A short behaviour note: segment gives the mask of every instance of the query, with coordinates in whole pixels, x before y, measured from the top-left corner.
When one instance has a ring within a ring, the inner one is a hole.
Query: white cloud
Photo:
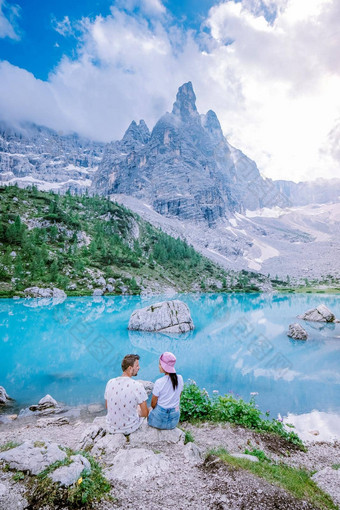
[[[69,16],[65,16],[63,20],[59,21],[55,19],[52,20],[52,25],[54,25],[54,28],[60,35],[65,36],[71,36],[75,35],[75,32],[73,27],[69,18]]]
[[[20,10],[19,6],[15,5],[11,5],[5,0],[0,0],[0,38],[8,37],[15,40],[19,40],[20,36],[16,26],[16,21],[19,15],[19,10]]]
[[[235,41],[226,49],[227,54],[220,66],[228,62],[241,82],[244,99],[244,112],[241,120],[238,113],[232,120],[225,109],[221,115],[223,125],[231,121],[231,140],[256,160],[260,168],[267,176],[278,178],[308,179],[319,176],[329,177],[338,176],[340,161],[329,158],[319,150],[328,140],[328,134],[333,128],[340,113],[340,104],[338,92],[340,85],[338,50],[340,43],[340,36],[335,20],[339,18],[339,2],[327,0],[290,0],[285,7],[281,5],[274,23],[270,25],[263,16],[255,16],[245,5],[226,2],[211,9],[207,22],[213,37],[220,45],[229,40]]]
[[[90,137],[107,141],[121,137],[131,120],[144,118],[150,128],[166,110],[171,110],[178,86],[189,80],[193,81],[199,111],[204,113],[210,108],[214,109],[230,142],[255,160],[264,174],[274,178],[304,179],[338,176],[340,162],[338,141],[340,110],[339,90],[340,70],[337,56],[340,39],[336,21],[340,13],[339,0],[244,0],[242,4],[228,1],[211,8],[205,24],[211,31],[198,34],[177,27],[159,0],[130,0],[121,7],[116,3],[108,17],[98,16],[95,20],[83,19],[74,26],[67,17],[57,26],[65,35],[81,28],[78,57],[74,60],[64,57],[45,83],[29,73],[4,62],[0,67],[0,108],[6,118],[24,119],[48,125],[56,129],[73,130]]]

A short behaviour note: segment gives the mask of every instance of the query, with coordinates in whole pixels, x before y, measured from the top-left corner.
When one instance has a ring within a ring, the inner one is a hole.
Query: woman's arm
[[[154,409],[156,407],[158,399],[158,397],[154,395],[152,395],[151,406]]]

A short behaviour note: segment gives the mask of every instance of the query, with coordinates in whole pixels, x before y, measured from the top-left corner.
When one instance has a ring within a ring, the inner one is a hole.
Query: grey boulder
[[[298,318],[309,321],[320,322],[339,322],[331,311],[323,304],[322,304],[317,307],[313,309],[311,309],[307,311],[303,314],[298,316]]]
[[[294,339],[301,340],[305,340],[309,337],[305,329],[298,323],[294,323],[289,325],[289,329],[287,335],[292,338]]]
[[[130,330],[135,330],[166,333],[184,333],[194,329],[194,325],[187,305],[181,301],[177,300],[169,301],[160,302],[138,310],[135,310],[130,317],[128,328]]]
[[[97,441],[101,438],[105,436],[106,432],[106,417],[103,417],[102,421],[98,423],[98,422],[91,424],[84,432],[80,440],[80,448],[91,448],[94,444]]]
[[[11,469],[19,470],[24,472],[28,472],[33,475],[36,475],[55,462],[64,460],[66,457],[66,453],[60,449],[56,443],[48,442],[42,443],[31,441],[25,441],[22,445],[4,452],[0,453],[0,459],[7,463]]]
[[[194,443],[192,442],[188,442],[184,447],[184,456],[190,463],[197,464],[203,461],[203,454],[201,449]]]
[[[60,485],[68,487],[74,483],[80,478],[81,474],[84,470],[91,473],[91,466],[89,461],[83,456],[78,454],[70,457],[72,461],[71,465],[66,466],[62,466],[56,469],[50,476],[50,477],[54,482],[58,482]]]
[[[56,288],[50,289],[52,288],[40,288],[36,286],[24,289],[24,293],[26,297],[41,298],[50,298],[65,299],[67,296],[65,292],[63,290]]]
[[[126,445],[127,440],[125,435],[121,433],[113,434],[109,433],[95,441],[95,443],[91,451],[92,455],[100,456],[105,455],[112,456],[112,453],[116,453],[120,448]]]

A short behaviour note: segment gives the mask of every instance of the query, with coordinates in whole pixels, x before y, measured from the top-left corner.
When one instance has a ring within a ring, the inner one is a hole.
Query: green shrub
[[[211,418],[212,404],[209,398],[208,394],[205,390],[201,390],[194,382],[185,385],[181,397],[180,407],[180,411],[181,421],[199,421],[208,420]]]
[[[195,422],[200,421],[227,422],[235,424],[260,432],[267,432],[276,434],[282,437],[299,448],[303,450],[305,449],[303,442],[296,433],[292,431],[288,432],[282,422],[276,419],[266,419],[262,418],[262,412],[257,408],[254,397],[248,403],[240,398],[236,398],[230,395],[220,396],[211,399],[206,390],[202,390],[193,382],[185,384],[181,399],[181,421]]]

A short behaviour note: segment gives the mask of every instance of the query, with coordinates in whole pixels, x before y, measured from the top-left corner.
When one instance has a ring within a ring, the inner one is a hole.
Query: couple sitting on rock
[[[108,381],[105,391],[106,407],[108,411],[107,416],[107,422],[108,432],[129,434],[137,430],[147,417],[149,426],[161,429],[173,429],[177,426],[180,415],[179,407],[180,397],[183,387],[183,377],[176,373],[175,366],[176,358],[171,352],[164,352],[159,359],[159,371],[165,375],[155,381],[151,403],[151,408],[147,408],[147,394],[142,384],[132,379],[139,372],[139,355],[131,354],[125,356],[121,364],[123,372],[121,376]]]

